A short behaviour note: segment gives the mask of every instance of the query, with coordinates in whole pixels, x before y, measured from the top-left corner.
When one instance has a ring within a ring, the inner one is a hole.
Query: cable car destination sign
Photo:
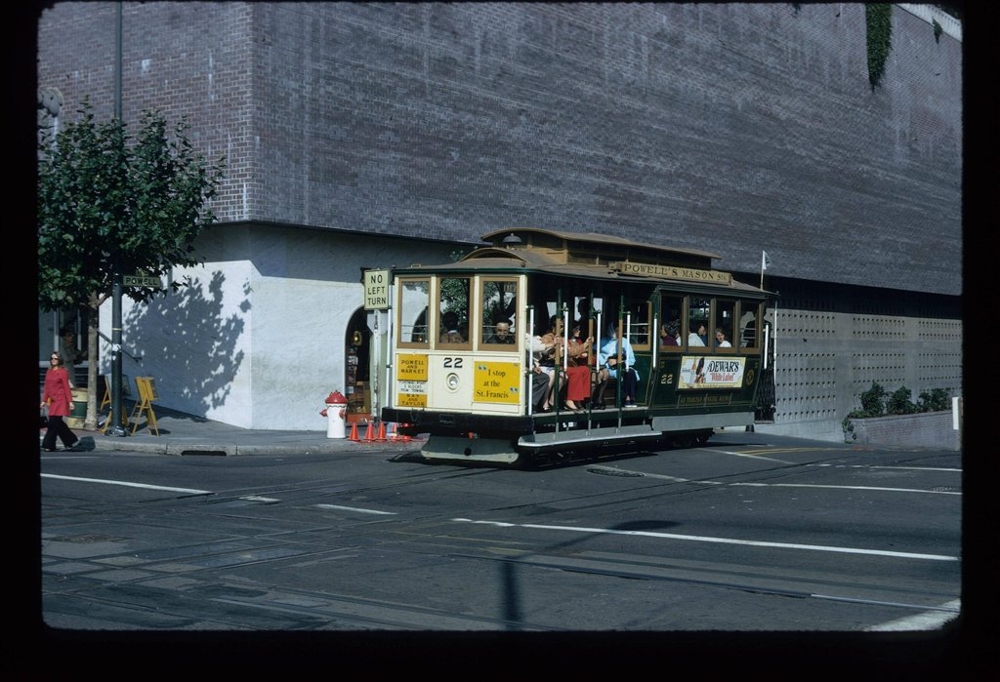
[[[657,277],[724,284],[731,284],[732,277],[731,273],[712,270],[705,270],[686,267],[664,265],[623,261],[617,261],[609,264],[611,269],[622,274]]]

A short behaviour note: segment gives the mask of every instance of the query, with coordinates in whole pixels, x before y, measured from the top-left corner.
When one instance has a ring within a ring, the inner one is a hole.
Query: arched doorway
[[[372,334],[367,325],[367,311],[363,308],[358,308],[352,316],[347,326],[345,338],[345,393],[348,400],[347,422],[359,422],[366,421],[371,412],[370,353],[370,342]]]

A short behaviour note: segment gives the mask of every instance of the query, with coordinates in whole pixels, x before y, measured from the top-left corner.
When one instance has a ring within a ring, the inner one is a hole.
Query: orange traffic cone
[[[349,440],[356,442],[360,440],[359,439],[358,431],[356,422],[352,422]]]
[[[366,442],[372,442],[374,439],[374,430],[373,423],[369,420],[367,427],[365,439]]]
[[[377,442],[386,442],[386,433],[385,426],[384,422],[380,422],[378,431]]]

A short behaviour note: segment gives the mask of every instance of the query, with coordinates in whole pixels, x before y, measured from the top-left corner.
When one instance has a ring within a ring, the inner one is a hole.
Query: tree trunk
[[[104,397],[98,395],[99,386],[98,382],[99,342],[99,297],[92,294],[90,302],[90,311],[88,317],[88,386],[87,409],[84,428],[91,431],[97,430],[98,407],[98,400]]]

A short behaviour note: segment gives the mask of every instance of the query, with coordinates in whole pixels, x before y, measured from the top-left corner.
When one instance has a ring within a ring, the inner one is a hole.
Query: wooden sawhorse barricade
[[[153,377],[135,377],[135,383],[140,397],[135,403],[131,415],[126,419],[123,414],[121,422],[126,429],[132,422],[132,436],[136,431],[140,420],[145,414],[148,430],[158,436],[160,436],[153,407],[153,403],[158,397]],[[110,382],[106,381],[107,388],[101,406],[101,410],[111,403],[110,388]],[[113,420],[113,415],[110,411],[102,431],[104,434]],[[131,394],[125,377],[122,390],[123,396]]]
[[[113,411],[111,391],[111,375],[103,375],[105,386],[105,391],[99,408],[97,413],[102,413],[107,406],[109,410],[108,416],[101,429],[101,433],[106,433],[113,421]],[[132,397],[128,376],[123,374],[121,390],[123,399]],[[126,416],[124,407],[120,420],[120,425],[127,430],[130,425],[129,420]]]
[[[149,431],[159,436],[158,428],[152,402],[158,399],[153,377],[136,377],[135,381],[139,394],[139,399],[134,406],[132,414],[129,418],[135,420],[132,431],[133,436],[138,427],[139,421],[145,413]]]

